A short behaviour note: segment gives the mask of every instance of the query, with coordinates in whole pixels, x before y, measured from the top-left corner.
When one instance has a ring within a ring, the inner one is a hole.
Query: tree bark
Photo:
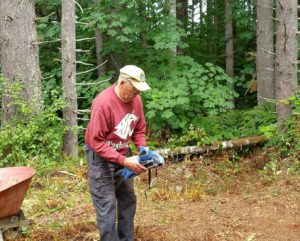
[[[231,0],[225,0],[225,29],[226,49],[226,74],[231,77],[234,77],[234,51],[233,36],[233,32],[232,13]]]
[[[186,34],[188,30],[188,1],[186,0],[177,0],[176,12],[176,16],[178,20],[182,23],[183,28]],[[182,55],[184,54],[184,50],[182,48],[178,47],[177,48],[177,54]],[[184,38],[181,39],[184,41]]]
[[[233,28],[232,11],[231,0],[225,0],[225,32],[226,48],[225,53],[226,51],[226,74],[232,78],[234,77],[234,43]],[[235,100],[234,98],[230,100],[232,103],[234,107],[235,105]],[[229,87],[233,90],[234,90],[234,84]]]
[[[73,157],[78,157],[78,148],[77,125],[77,104],[76,81],[76,47],[75,24],[75,2],[72,0],[62,0],[62,21],[61,25],[62,29],[62,69],[63,91],[64,99],[67,105],[63,111],[63,116],[66,130],[64,134],[63,141],[63,151],[64,153]]]
[[[19,97],[29,105],[27,106],[32,106],[33,113],[37,113],[42,110],[41,97],[41,76],[39,64],[39,48],[37,44],[37,34],[34,20],[35,18],[34,0],[25,0],[21,1],[15,0],[0,0],[0,61],[1,71],[10,86],[17,82],[21,83],[23,87]],[[2,98],[3,118],[3,122],[8,121],[13,117],[18,116],[18,107],[13,104],[14,100],[12,96],[4,93]]]
[[[273,53],[274,51],[274,36],[272,15],[273,11],[273,0],[261,0],[257,2],[257,57],[256,62],[257,84],[257,101],[259,105],[265,102],[271,101],[275,99],[275,92],[274,69],[274,63],[273,59],[275,58]]]
[[[176,0],[169,0],[170,8],[170,15],[174,17],[174,26],[172,27],[176,28],[176,26],[177,13],[176,4],[177,4]],[[176,47],[172,49],[171,48],[171,52],[176,55],[177,55],[177,47]]]
[[[203,23],[204,16],[202,15],[204,15],[203,10],[203,1],[201,0],[199,0],[199,22],[201,26]]]
[[[291,115],[291,105],[289,100],[288,102],[288,98],[294,95],[297,89],[297,36],[296,36],[298,27],[297,26],[298,22],[297,15],[297,0],[277,0],[276,13],[277,26],[276,28],[277,32],[276,39],[276,55],[275,74],[276,100],[277,120],[280,127],[284,120]]]
[[[186,0],[177,0],[176,15],[178,20],[180,20],[182,22],[184,30],[187,31],[188,21],[188,1]]]
[[[95,31],[95,42],[96,48],[97,66],[98,66],[104,62],[104,59],[102,55],[103,45],[103,39],[104,41],[103,33],[100,28],[96,28]],[[103,65],[98,68],[97,67],[97,71],[98,77],[103,76],[105,73],[105,65]],[[96,5],[100,4],[100,0],[94,0],[94,2]]]
[[[256,136],[252,137],[247,137],[234,140],[218,142],[209,146],[197,147],[199,146],[193,146],[179,147],[172,149],[160,149],[156,151],[161,154],[163,157],[167,158],[176,156],[181,155],[197,154],[206,153],[211,151],[222,150],[233,148],[240,148],[244,146],[254,145],[261,144],[267,141],[267,138],[264,136]]]

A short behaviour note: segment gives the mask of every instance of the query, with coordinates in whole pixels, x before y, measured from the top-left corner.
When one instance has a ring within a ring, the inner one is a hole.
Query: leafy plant
[[[24,102],[18,94],[20,89],[21,83],[16,83],[10,91],[14,97],[14,101],[13,103],[17,108],[19,112],[14,118],[2,124],[0,131],[0,158],[1,160],[0,167],[7,166],[26,164],[26,161],[31,160],[39,162],[50,162],[61,158],[62,136],[64,128],[62,118],[58,115],[64,105],[63,101],[55,96],[53,92],[53,101],[52,105],[46,106],[42,112],[36,113],[34,112],[33,105]]]
[[[156,131],[162,129],[176,130],[180,133],[189,127],[190,123],[197,117],[215,114],[225,112],[233,107],[230,100],[237,94],[231,90],[230,86],[231,80],[224,72],[221,68],[209,63],[202,65],[197,64],[192,58],[186,57],[177,57],[173,67],[171,67],[172,71],[167,74],[162,69],[158,69],[155,73],[161,75],[148,78],[150,83],[153,88],[151,92],[145,93],[146,105],[146,116],[151,123],[152,128]]]

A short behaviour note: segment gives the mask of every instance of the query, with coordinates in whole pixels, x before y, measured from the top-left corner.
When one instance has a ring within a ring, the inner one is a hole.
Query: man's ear
[[[121,80],[119,84],[122,85],[124,85],[126,82],[126,80],[122,79]]]

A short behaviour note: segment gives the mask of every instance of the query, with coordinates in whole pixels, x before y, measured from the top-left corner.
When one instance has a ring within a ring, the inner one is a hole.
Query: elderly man
[[[136,147],[146,146],[145,136],[146,126],[140,92],[151,89],[146,82],[144,71],[138,67],[133,65],[128,65],[120,69],[120,75],[117,83],[109,87],[102,92],[94,99],[91,109],[91,116],[85,134],[86,150],[88,158],[89,180],[90,191],[95,209],[96,209],[97,221],[101,241],[134,241],[134,219],[136,208],[136,197],[134,191],[134,187],[133,178],[126,180],[116,189],[114,185],[114,174],[119,170],[125,167],[131,169],[134,173],[139,174],[147,170],[145,167],[139,163],[136,156],[131,156],[131,152],[129,148],[130,141],[133,141]]]

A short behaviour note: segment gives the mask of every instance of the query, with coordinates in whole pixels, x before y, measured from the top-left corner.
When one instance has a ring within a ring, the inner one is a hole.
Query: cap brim
[[[137,90],[142,91],[146,91],[150,89],[151,89],[149,85],[145,82],[140,82],[132,80],[131,81],[132,84]]]

